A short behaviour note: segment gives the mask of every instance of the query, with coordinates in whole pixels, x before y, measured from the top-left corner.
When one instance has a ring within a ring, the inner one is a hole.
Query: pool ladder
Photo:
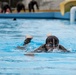
[[[74,23],[75,21],[75,16],[76,10],[76,6],[73,6],[70,11],[70,23]]]

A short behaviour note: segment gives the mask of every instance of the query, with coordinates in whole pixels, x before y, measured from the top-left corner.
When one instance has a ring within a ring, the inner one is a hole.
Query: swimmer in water
[[[59,44],[59,40],[56,36],[52,35],[48,35],[46,39],[46,40],[45,44],[44,44],[35,50],[31,52],[35,53],[38,52],[36,53],[47,52],[55,52],[53,51],[59,52],[70,52],[68,50],[61,45]],[[57,50],[58,51],[56,51],[56,50]]]
[[[13,21],[16,21],[16,18],[13,18]]]
[[[30,35],[26,35],[26,39],[24,41],[23,46],[17,46],[17,50],[18,49],[24,50],[27,44],[28,45],[30,43],[33,37]]]

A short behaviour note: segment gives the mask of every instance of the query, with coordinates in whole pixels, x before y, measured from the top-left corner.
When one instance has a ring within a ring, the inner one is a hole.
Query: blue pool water
[[[15,21],[14,21],[11,19],[0,19],[0,75],[76,75],[76,25],[74,24],[70,24],[69,21],[65,20],[48,20],[42,19],[44,20],[30,19],[32,20],[24,19],[19,19]],[[71,51],[70,53],[36,53],[35,56],[25,56],[26,53],[31,51],[35,49],[41,45],[45,43],[45,39],[46,39],[48,33],[52,33],[50,34],[55,35],[59,38],[60,42],[61,45],[66,46],[64,47]],[[15,48],[18,46],[22,46],[23,42],[25,38],[25,34],[26,35],[28,34],[33,36],[33,40],[31,42],[27,47],[27,49],[22,50]]]

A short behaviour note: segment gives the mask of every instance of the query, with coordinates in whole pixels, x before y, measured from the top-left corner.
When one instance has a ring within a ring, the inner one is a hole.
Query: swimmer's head
[[[59,39],[55,36],[48,36],[46,40],[46,47],[47,51],[48,49],[57,47],[59,44]]]
[[[16,18],[12,19],[15,21],[16,21]]]

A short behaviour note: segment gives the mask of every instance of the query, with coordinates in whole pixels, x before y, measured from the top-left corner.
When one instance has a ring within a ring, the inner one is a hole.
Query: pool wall
[[[0,18],[22,18],[35,19],[65,19],[69,20],[70,18],[70,13],[68,13],[70,12],[66,13],[63,17],[60,12],[40,12],[36,13],[16,13],[4,14],[0,13]]]

